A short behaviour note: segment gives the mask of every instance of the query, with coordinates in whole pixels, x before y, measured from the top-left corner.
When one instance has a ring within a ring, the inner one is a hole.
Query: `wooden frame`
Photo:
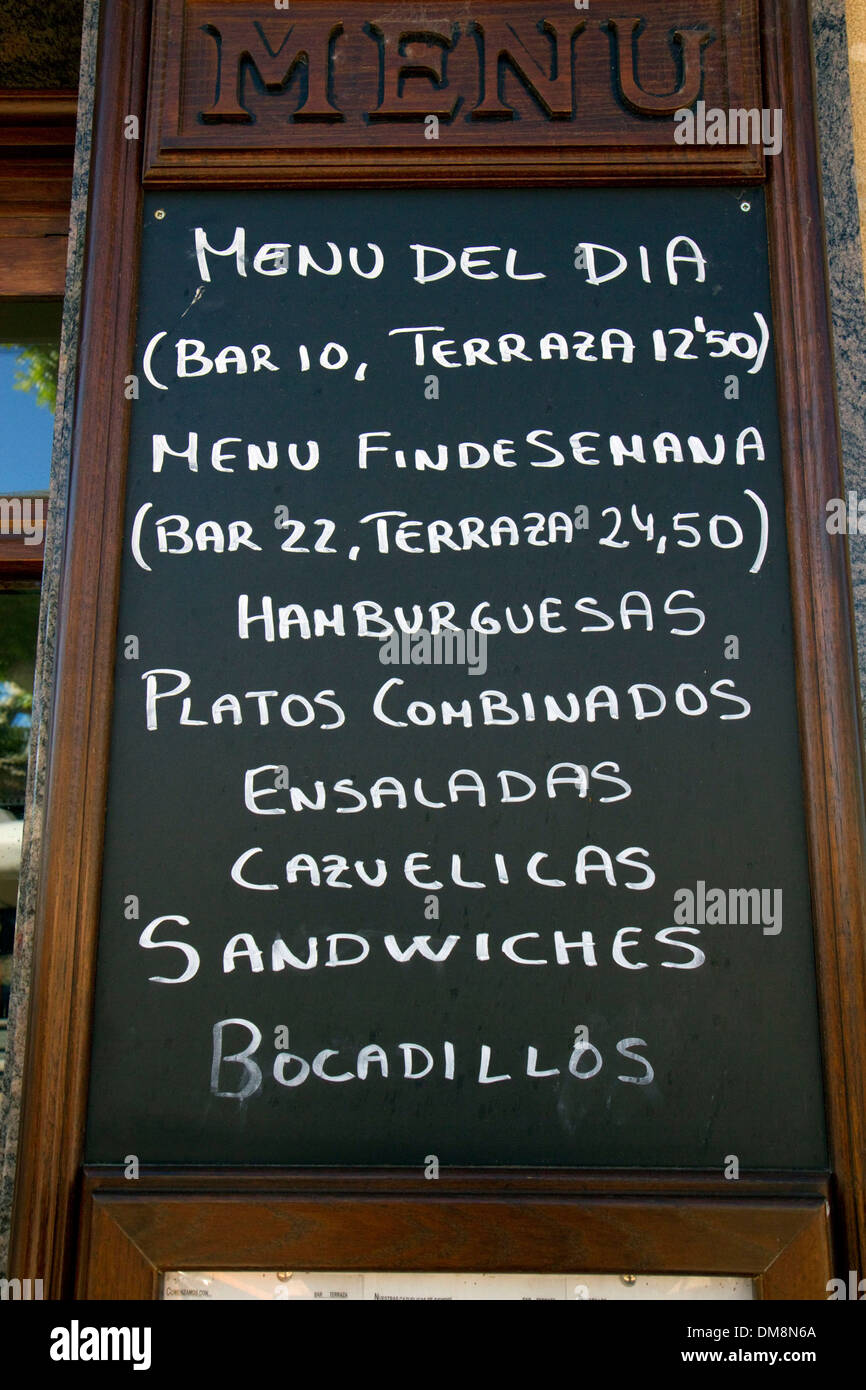
[[[773,1201],[766,1180],[758,1196],[722,1197],[719,1182],[661,1180],[650,1196],[645,1179],[604,1174],[501,1175],[495,1181],[471,1171],[442,1174],[433,1196],[424,1180],[374,1172],[352,1178],[343,1173],[170,1175],[131,1182],[92,1171],[86,1173],[77,1298],[157,1298],[161,1274],[172,1269],[279,1269],[619,1273],[734,1274],[755,1279],[758,1298],[824,1300],[831,1271],[828,1205],[819,1184],[776,1183],[786,1198]]]
[[[785,145],[769,177],[769,215],[804,777],[826,1082],[835,1258],[830,1261],[825,1200],[815,1175],[744,1175],[736,1185],[668,1173],[617,1180],[615,1174],[455,1173],[433,1193],[419,1179],[355,1171],[327,1174],[146,1173],[134,1187],[115,1172],[91,1172],[80,1191],[112,692],[111,685],[122,534],[123,468],[129,418],[121,382],[131,360],[141,188],[136,143],[120,138],[117,113],[143,112],[149,6],[122,0],[106,8],[102,26],[70,529],[61,603],[60,649],[10,1273],[43,1278],[49,1298],[73,1289],[77,1212],[82,1211],[80,1295],[153,1297],[158,1270],[207,1263],[268,1265],[281,1238],[279,1263],[361,1267],[372,1244],[403,1268],[442,1267],[444,1238],[458,1232],[461,1267],[505,1260],[496,1232],[502,1221],[518,1257],[542,1269],[594,1254],[604,1267],[681,1268],[685,1248],[702,1268],[723,1235],[726,1271],[754,1274],[767,1297],[816,1297],[829,1267],[862,1269],[866,1263],[866,906],[866,844],[858,696],[847,551],[824,527],[825,502],[842,491],[822,242],[807,0],[760,0],[766,104],[785,111]],[[557,172],[515,163],[506,181],[516,186],[555,184]],[[505,176],[480,155],[454,178],[501,185]],[[293,172],[293,184],[326,180],[321,153]],[[337,151],[329,175],[363,186],[363,172],[348,177]],[[187,183],[211,187],[215,177],[205,169]],[[263,159],[259,182],[274,182],[274,166]],[[327,1241],[313,1260],[310,1229]],[[606,181],[628,177],[612,160]],[[235,1248],[214,1244],[208,1222]]]

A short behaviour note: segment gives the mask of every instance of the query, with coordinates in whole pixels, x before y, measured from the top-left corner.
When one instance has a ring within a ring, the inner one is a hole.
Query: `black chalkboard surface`
[[[376,1165],[513,1165],[780,1168],[824,1166],[825,1144],[764,212],[759,190],[158,194],[146,199],[129,473],[87,1151],[89,1162]]]

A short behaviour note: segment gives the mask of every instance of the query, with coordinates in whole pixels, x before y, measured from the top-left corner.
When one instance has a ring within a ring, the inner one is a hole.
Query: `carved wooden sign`
[[[293,0],[286,6],[233,0],[169,0],[158,9],[150,94],[146,181],[160,183],[187,180],[192,172],[218,171],[220,183],[262,181],[291,168],[300,181],[420,181],[477,179],[479,153],[493,179],[561,182],[582,174],[750,179],[762,176],[764,147],[746,118],[723,138],[704,121],[701,142],[685,143],[678,111],[756,113],[761,108],[757,0],[635,0],[630,4],[552,0],[529,6],[521,0],[479,0],[478,9],[452,0],[434,0],[400,14],[371,0]],[[333,151],[345,151],[345,162],[335,167]]]

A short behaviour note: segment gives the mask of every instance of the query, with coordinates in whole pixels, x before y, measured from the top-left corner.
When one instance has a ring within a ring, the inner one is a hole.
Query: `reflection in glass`
[[[58,300],[4,300],[0,302],[0,570],[0,1071],[4,1063],[28,760],[30,745],[39,605],[38,585],[20,580],[21,538],[27,548],[38,534],[31,523],[36,516],[42,526],[49,478],[58,374],[62,303]]]
[[[0,495],[47,490],[58,376],[61,307],[58,302],[36,301],[0,302]]]
[[[161,1297],[166,1300],[191,1301],[465,1301],[630,1301],[683,1300],[694,1301],[753,1300],[755,1287],[751,1278],[707,1275],[482,1273],[251,1271],[171,1271],[164,1274]]]
[[[31,727],[35,661],[40,596],[38,590],[0,591],[0,1066],[5,1049],[5,1022],[8,1014],[16,904],[20,863],[24,806]]]
[[[40,596],[37,590],[0,593],[0,809],[23,809],[31,725],[36,645]]]

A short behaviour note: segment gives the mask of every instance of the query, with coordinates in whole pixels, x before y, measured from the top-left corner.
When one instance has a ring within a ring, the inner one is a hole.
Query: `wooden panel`
[[[76,92],[0,91],[0,296],[17,298],[62,296],[64,292],[77,100]]]
[[[594,3],[584,15],[568,0],[551,0],[542,7],[519,0],[485,0],[470,11],[440,0],[397,10],[361,0],[294,0],[288,12],[235,0],[157,0],[145,176],[152,183],[268,183],[290,176],[295,185],[336,181],[355,184],[459,182],[554,183],[597,177],[746,180],[763,174],[763,153],[760,145],[676,145],[673,111],[702,99],[712,109],[761,107],[757,0],[642,0],[626,9]],[[436,140],[424,118],[432,114],[440,122]]]
[[[33,201],[25,204],[13,203],[4,204],[0,210],[0,237],[17,238],[29,238],[38,232],[38,236],[56,236],[66,238],[68,234],[69,222],[68,204],[62,212],[50,212],[45,210],[45,206]],[[0,164],[0,179],[3,175],[2,163]],[[33,227],[38,221],[38,229]]]
[[[66,235],[3,236],[0,229],[0,296],[20,298],[62,296],[64,292],[68,241]]]

